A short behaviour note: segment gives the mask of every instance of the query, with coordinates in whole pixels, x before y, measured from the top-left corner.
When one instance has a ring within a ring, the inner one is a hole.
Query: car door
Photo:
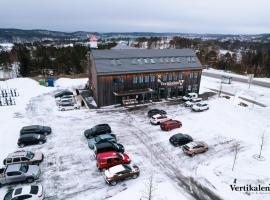
[[[7,178],[6,176],[7,183],[11,183],[18,182],[22,181],[22,175],[21,177],[22,173],[18,171],[14,171],[12,172],[8,172],[7,174]]]
[[[14,200],[20,200],[33,199],[34,197],[32,195],[28,194],[24,195],[21,195],[17,197],[11,199]]]

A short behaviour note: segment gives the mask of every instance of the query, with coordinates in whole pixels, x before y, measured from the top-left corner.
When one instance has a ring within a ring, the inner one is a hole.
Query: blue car
[[[103,134],[96,137],[92,138],[88,140],[88,145],[90,149],[93,149],[95,144],[109,141],[112,142],[117,142],[116,138],[117,137],[113,134],[106,133],[108,134]]]

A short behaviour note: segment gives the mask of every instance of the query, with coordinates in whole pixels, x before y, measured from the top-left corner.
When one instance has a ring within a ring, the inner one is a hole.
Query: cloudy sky
[[[154,32],[174,32],[197,33],[270,33],[270,0],[0,0],[0,28],[42,29],[46,29],[64,31],[79,31],[77,30],[104,32],[127,32],[140,31],[145,32],[149,31]]]

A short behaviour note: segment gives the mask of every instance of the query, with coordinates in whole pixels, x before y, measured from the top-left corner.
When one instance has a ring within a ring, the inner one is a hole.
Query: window
[[[191,74],[189,75],[191,80],[193,77],[193,73],[189,73]]]
[[[155,76],[153,75],[152,74],[150,80],[151,78],[151,82],[155,82]]]
[[[159,61],[161,64],[165,62],[164,61],[163,58],[159,58]]]
[[[113,78],[113,84],[116,85],[120,85],[124,83],[124,79],[122,78]]]
[[[19,188],[15,190],[14,195],[18,195],[22,193],[22,188]]]
[[[169,60],[169,58],[165,58],[165,62],[167,63],[171,62]]]
[[[137,84],[138,82],[138,77],[134,76],[133,79],[133,84]]]
[[[28,161],[29,159],[25,157],[22,157],[21,160],[24,161]]]
[[[169,74],[168,76],[168,80],[171,81],[172,81],[172,77],[173,79],[172,74]]]
[[[198,77],[198,73],[196,72],[194,72],[194,79],[197,79]]]
[[[12,163],[12,159],[10,158],[7,159],[7,164],[10,163]]]
[[[112,161],[111,157],[110,159],[107,159],[107,163],[111,163]]]
[[[168,75],[166,74],[162,77],[162,81],[166,82],[168,78]]]
[[[191,87],[192,89],[191,85],[188,85],[188,91],[191,91]]]
[[[116,63],[117,65],[121,65],[121,61],[118,59],[117,58]]]
[[[140,76],[139,79],[139,83],[143,83],[143,76]]]
[[[137,60],[139,64],[143,64],[142,59],[137,59]]]
[[[137,64],[137,60],[135,59],[132,60],[132,65],[136,65]]]
[[[144,60],[145,64],[148,64],[149,62],[149,61],[146,57]]]
[[[117,65],[115,60],[113,60],[115,59],[111,60],[111,64],[114,66],[116,66]]]
[[[173,80],[176,81],[178,79],[178,75],[176,74],[173,75]]]
[[[156,63],[154,59],[152,59],[154,58],[150,59],[151,64],[155,64]]]
[[[149,82],[149,76],[145,76],[144,78],[144,82],[147,83]]]
[[[183,78],[183,74],[181,73],[177,74],[179,75],[179,80],[182,80]]]
[[[171,59],[171,63],[174,63],[175,62],[173,56]]]
[[[176,60],[176,62],[180,63],[181,61],[180,57],[177,57]]]
[[[13,162],[20,162],[20,158],[15,158],[14,157]]]

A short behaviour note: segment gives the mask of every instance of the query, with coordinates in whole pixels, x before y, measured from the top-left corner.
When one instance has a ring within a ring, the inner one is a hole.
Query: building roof
[[[97,75],[123,74],[134,73],[164,71],[173,71],[191,69],[202,69],[202,66],[195,53],[192,49],[127,49],[117,50],[92,50],[92,53],[96,67]]]

